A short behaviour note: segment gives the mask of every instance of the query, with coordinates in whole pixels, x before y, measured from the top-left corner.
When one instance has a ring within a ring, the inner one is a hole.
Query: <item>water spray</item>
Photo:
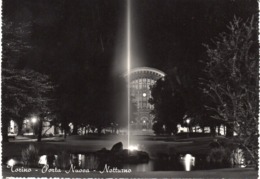
[[[127,75],[127,90],[128,100],[127,98],[128,103],[127,105],[128,109],[128,113],[127,117],[128,122],[127,124],[128,128],[127,139],[127,149],[130,145],[130,114],[131,108],[130,110],[131,105],[130,90],[130,78],[131,60],[131,5],[130,0],[127,0]]]

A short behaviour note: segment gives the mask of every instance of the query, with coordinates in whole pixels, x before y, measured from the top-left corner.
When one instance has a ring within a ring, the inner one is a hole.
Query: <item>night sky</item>
[[[37,64],[42,68],[42,64],[48,66],[54,65],[53,60],[61,60],[65,67],[67,63],[71,69],[80,61],[86,62],[90,58],[97,58],[104,55],[107,63],[117,62],[124,61],[124,59],[119,60],[117,57],[125,43],[126,1],[122,0],[72,0],[40,0],[36,1],[32,0],[4,0],[3,4],[4,16],[15,22],[29,22],[33,24],[32,35],[32,42],[38,47],[34,57],[26,65],[38,68]],[[181,63],[192,63],[198,61],[203,55],[204,49],[201,43],[209,43],[211,39],[221,32],[226,31],[226,25],[235,15],[246,19],[257,13],[257,0],[214,0],[132,0],[132,22],[134,41],[133,48],[137,54],[136,66],[144,65],[154,67],[166,71],[169,66],[172,67]]]
[[[103,107],[100,103],[111,95],[111,91],[116,90],[109,84],[114,84],[118,76],[124,72],[126,67],[124,56],[125,52],[126,12],[126,0],[10,0],[3,0],[3,17],[14,24],[27,23],[31,24],[30,35],[26,38],[34,48],[26,54],[18,57],[17,68],[32,69],[48,75],[59,85],[59,90],[60,99],[64,99],[64,95],[72,104],[83,105],[79,101],[94,99],[98,109]],[[258,13],[257,0],[132,0],[133,66],[145,66],[157,68],[167,73],[176,66],[182,75],[186,75],[194,84],[199,77],[202,68],[199,61],[205,59],[205,49],[202,44],[208,43],[221,32],[226,31],[228,22],[232,20],[234,15],[246,19]]]

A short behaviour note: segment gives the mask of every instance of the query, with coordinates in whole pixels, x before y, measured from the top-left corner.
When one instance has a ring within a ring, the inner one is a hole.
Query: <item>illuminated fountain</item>
[[[132,49],[131,46],[131,8],[131,0],[127,0],[127,19],[126,17],[127,23],[127,29],[126,27],[127,35],[127,54],[126,52],[127,58],[126,56],[127,62],[127,148],[129,151],[133,151],[138,150],[138,145],[133,145],[131,142],[131,135],[130,128],[131,124],[130,123],[131,119],[130,115],[131,117],[131,98],[130,94],[131,88],[130,82],[131,84],[131,74],[130,76],[131,68]]]
[[[131,61],[131,4],[130,0],[127,0],[127,75],[127,109],[128,107],[127,114],[128,112],[127,117],[127,148],[130,148],[130,113],[131,109],[130,108],[131,104],[130,93],[130,79]]]
[[[131,84],[130,86],[131,81],[131,77],[130,72],[131,74],[131,68],[132,56],[133,52],[131,47],[132,43],[132,38],[133,38],[131,30],[132,27],[131,26],[132,23],[131,18],[131,0],[127,0],[127,8],[126,19],[127,23],[126,24],[126,36],[127,34],[126,43],[126,54],[127,64],[126,62],[127,68],[127,109],[127,149],[130,151],[137,151],[139,150],[138,145],[135,144],[134,146],[133,141],[131,138],[131,127],[130,129],[131,123]]]

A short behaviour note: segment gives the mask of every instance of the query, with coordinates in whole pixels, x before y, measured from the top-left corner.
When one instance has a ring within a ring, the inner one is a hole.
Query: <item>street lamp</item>
[[[36,117],[32,117],[31,119],[33,132],[35,136],[35,123],[37,122],[37,118]]]
[[[35,117],[34,116],[31,120],[31,121],[34,125],[37,121],[37,118]]]
[[[189,117],[187,120],[186,118],[187,127],[188,125],[188,137],[189,139],[190,127],[189,129],[190,125],[189,127],[190,121]]]

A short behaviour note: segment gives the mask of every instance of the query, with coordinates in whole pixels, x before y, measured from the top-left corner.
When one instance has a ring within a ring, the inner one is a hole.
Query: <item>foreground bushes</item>
[[[27,148],[23,149],[21,153],[22,159],[22,163],[23,161],[24,166],[30,167],[34,167],[38,166],[39,158],[39,152],[38,147],[37,149],[34,145],[30,144]]]
[[[55,163],[56,167],[60,169],[68,169],[70,166],[70,154],[64,151],[63,151],[59,153],[58,153],[56,162]]]
[[[232,143],[226,144],[228,143],[219,143],[217,140],[213,142],[208,146],[211,148],[206,158],[206,160],[212,168],[216,168],[235,167],[245,167],[246,161],[245,154],[243,150],[236,144]]]
[[[228,148],[225,148],[221,146],[222,147],[216,147],[211,149],[206,159],[207,161],[210,165],[210,167],[215,168],[219,168],[232,167],[231,152]]]
[[[97,170],[100,165],[100,161],[99,159],[96,155],[90,154],[91,155],[86,155],[84,156],[85,158],[83,165],[83,168],[91,170]]]

